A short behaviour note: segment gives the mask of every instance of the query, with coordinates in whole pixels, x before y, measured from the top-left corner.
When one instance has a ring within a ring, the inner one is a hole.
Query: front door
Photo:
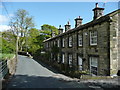
[[[78,69],[81,70],[82,70],[83,66],[82,68],[82,59],[79,55],[78,57]]]
[[[98,72],[98,58],[96,57],[91,57],[89,58],[90,62],[90,69],[91,75],[96,76]]]

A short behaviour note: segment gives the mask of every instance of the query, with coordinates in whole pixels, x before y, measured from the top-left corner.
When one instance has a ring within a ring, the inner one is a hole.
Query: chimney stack
[[[62,29],[60,24],[59,26],[59,30],[58,28],[59,34],[62,34],[63,32],[63,27]]]
[[[65,26],[65,32],[70,29],[71,29],[71,24],[70,26],[69,20],[68,22]]]
[[[52,33],[52,37],[55,37],[56,36],[54,30]]]
[[[93,8],[94,14],[93,20],[94,19],[96,19],[102,16],[103,16],[103,12],[104,8],[102,8],[98,7],[98,3],[96,3],[94,10]]]
[[[82,20],[83,20],[79,15],[79,17],[75,19],[75,28],[81,25],[82,25]]]

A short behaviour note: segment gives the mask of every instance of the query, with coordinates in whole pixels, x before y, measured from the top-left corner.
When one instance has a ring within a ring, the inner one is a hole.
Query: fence
[[[0,79],[4,78],[7,73],[8,73],[7,60],[0,60]]]

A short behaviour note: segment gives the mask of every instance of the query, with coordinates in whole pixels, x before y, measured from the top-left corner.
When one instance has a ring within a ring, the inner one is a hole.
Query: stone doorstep
[[[57,74],[52,77],[58,78],[60,81],[71,82],[76,82],[88,84],[90,87],[91,88],[99,88],[104,87],[102,88],[106,87],[110,87],[108,86],[113,87],[119,87],[120,86],[118,81],[117,81],[120,77],[111,78],[103,79],[97,79],[99,80],[92,79],[82,80],[84,79],[71,78],[62,74]],[[117,78],[118,78],[118,79],[117,80]]]
[[[85,81],[75,78],[71,78],[61,74],[57,74],[52,76],[59,79],[58,80],[66,82],[76,82],[83,83],[87,85],[91,88],[95,88],[103,90],[101,89],[105,90],[102,88],[109,88],[110,85],[110,89],[112,87],[118,87],[118,85],[111,83],[107,83],[110,81],[106,82],[106,80],[99,80],[101,81],[97,80],[83,80]],[[111,81],[113,81],[112,79]]]
[[[108,88],[111,87],[109,88],[113,87],[114,88],[115,87],[116,88],[120,87],[120,83],[119,83],[117,78],[113,78],[115,79],[109,79],[95,80],[87,80],[83,81],[83,80],[79,82],[84,83],[85,83],[89,85],[96,86],[96,85],[104,88]],[[119,78],[119,77],[118,76],[118,78]]]
[[[73,78],[66,76],[62,74],[57,74],[52,76],[54,77],[60,80],[60,81],[64,81],[71,82],[76,81],[76,82],[80,79],[74,78]]]

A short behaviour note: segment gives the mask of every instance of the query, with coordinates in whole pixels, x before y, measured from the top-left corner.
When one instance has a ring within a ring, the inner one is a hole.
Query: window
[[[78,35],[78,46],[82,46],[82,35]]]
[[[55,42],[54,40],[54,47],[56,43]]]
[[[50,47],[50,42],[48,42],[48,47]]]
[[[62,54],[62,63],[64,63],[65,58],[65,54]]]
[[[62,38],[62,47],[65,47],[65,40],[66,39]]]
[[[98,58],[96,57],[91,57],[89,58],[90,62],[90,71],[92,75],[97,75],[98,65]]]
[[[51,52],[51,61],[53,58],[53,54]]]
[[[82,59],[79,55],[78,58],[78,69],[81,70],[82,70],[82,66],[83,68],[82,63]]]
[[[46,46],[48,49],[48,43],[47,41]]]
[[[72,66],[72,54],[69,54],[68,59],[69,60],[68,63],[71,68]]]
[[[59,55],[58,53],[57,58],[58,64],[60,61],[60,53]]]
[[[90,45],[97,45],[97,31],[90,31]]]
[[[72,47],[72,37],[70,35],[69,40],[69,47]]]
[[[57,46],[60,47],[60,40],[57,40]]]

